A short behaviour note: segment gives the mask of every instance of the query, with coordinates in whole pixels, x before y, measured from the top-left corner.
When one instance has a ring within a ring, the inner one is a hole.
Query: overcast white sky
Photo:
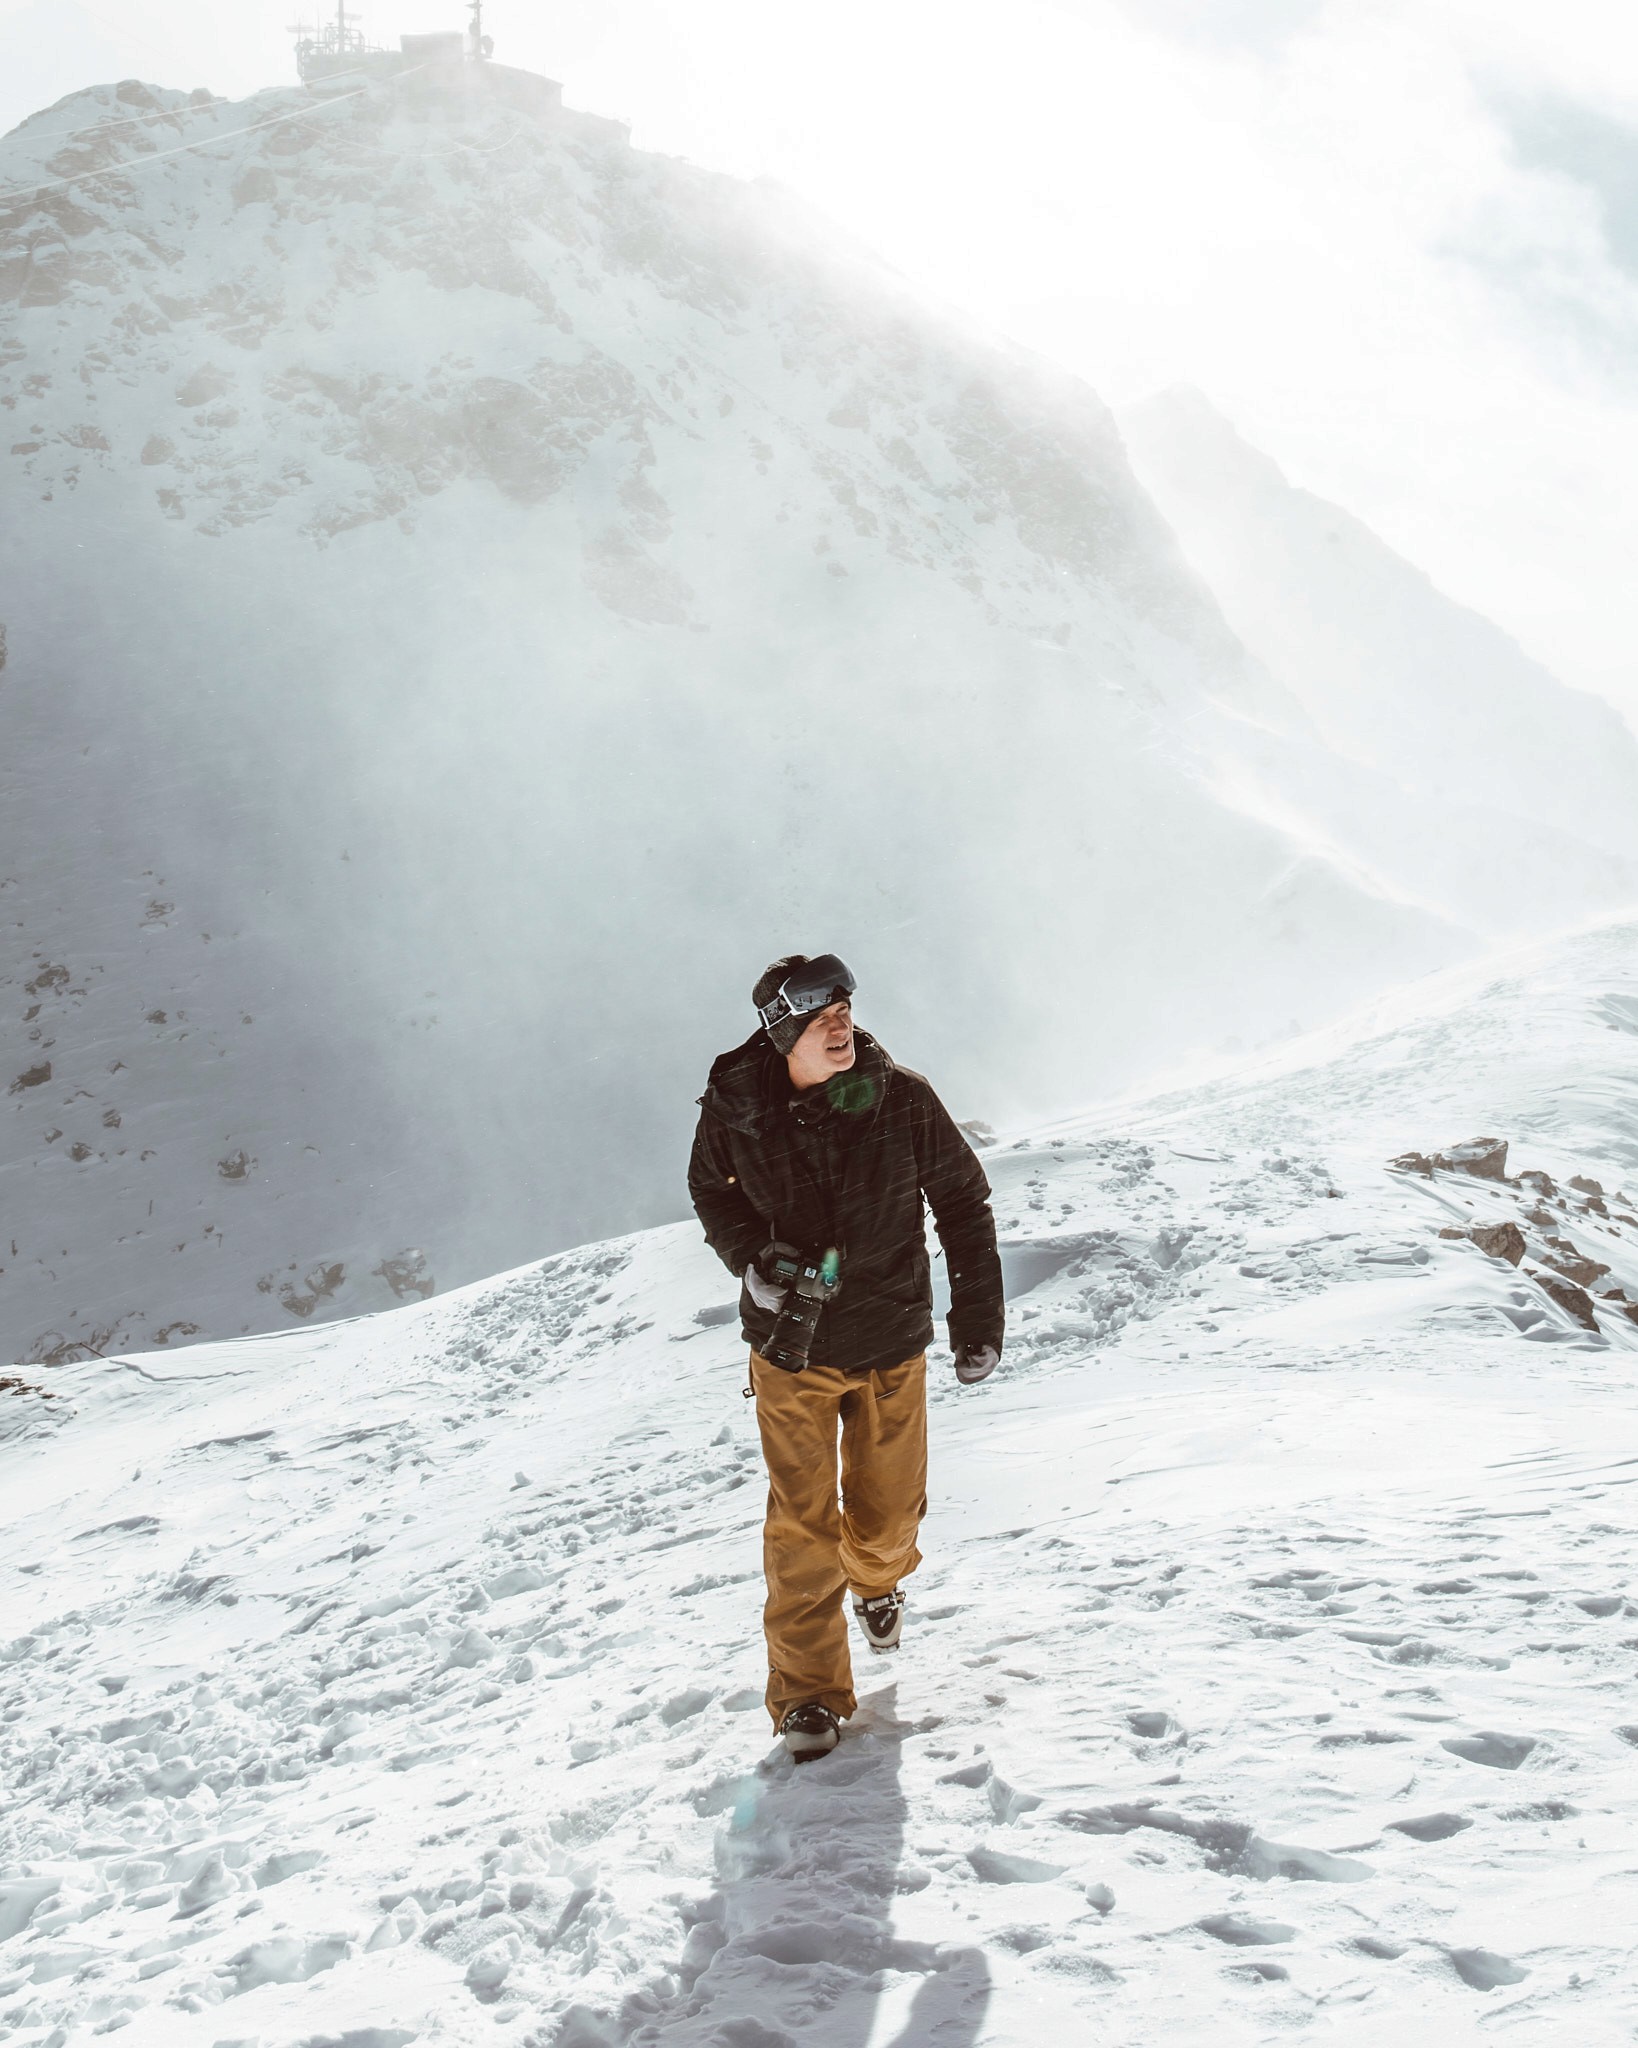
[[[1113,403],[1181,379],[1198,385],[1297,481],[1345,503],[1458,596],[1493,615],[1568,680],[1603,689],[1638,714],[1638,11],[1626,0],[930,0],[833,0],[824,9],[743,0],[486,0],[497,57],[561,77],[571,102],[631,119],[638,144],[791,184],[941,296],[1083,373]],[[0,128],[86,82],[126,75],[239,95],[294,77],[287,33],[300,0],[0,0]],[[463,24],[464,0],[360,0],[372,36]]]

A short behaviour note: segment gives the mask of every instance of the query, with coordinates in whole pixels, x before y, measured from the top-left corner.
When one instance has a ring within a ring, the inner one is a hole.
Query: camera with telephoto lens
[[[806,1369],[824,1305],[835,1298],[841,1286],[841,1252],[833,1246],[822,1253],[805,1253],[783,1244],[773,1245],[767,1278],[788,1290],[767,1348],[768,1361],[780,1369],[794,1374]]]

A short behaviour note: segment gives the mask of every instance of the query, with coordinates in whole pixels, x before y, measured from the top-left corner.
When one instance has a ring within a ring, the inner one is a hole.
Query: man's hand
[[[964,1385],[976,1384],[987,1378],[999,1363],[1000,1351],[998,1346],[990,1343],[970,1346],[959,1342],[953,1348],[955,1370],[959,1382]]]
[[[768,1278],[763,1268],[772,1264],[775,1256],[781,1247],[771,1244],[762,1251],[743,1274],[744,1285],[753,1303],[766,1313],[776,1314],[783,1308],[789,1289]]]

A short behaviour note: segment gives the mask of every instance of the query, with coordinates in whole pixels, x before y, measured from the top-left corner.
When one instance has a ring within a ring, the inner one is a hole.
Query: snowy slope
[[[1638,741],[1609,703],[1561,684],[1489,620],[1452,601],[1350,513],[1294,486],[1195,391],[1180,387],[1123,410],[1120,425],[1137,470],[1248,648],[1302,705],[1332,753],[1357,766],[1373,789],[1384,778],[1399,800],[1360,802],[1323,785],[1308,792],[1311,815],[1387,880],[1422,871],[1427,898],[1490,933],[1524,932],[1551,921],[1550,900],[1570,893],[1581,909],[1632,901],[1632,861],[1638,853]],[[1287,765],[1269,752],[1260,775],[1287,794],[1293,786]],[[1430,810],[1446,823],[1446,846],[1429,850],[1424,824]]]
[[[861,1671],[863,1706],[835,1757],[792,1776],[759,1710],[758,1456],[723,1275],[684,1226],[611,1241],[397,1312],[284,1336],[33,1370],[4,1406],[6,1610],[16,1637],[0,1652],[0,2025],[20,2044],[118,2031],[133,2048],[527,2042],[538,2048],[942,2048],[1322,2038],[1348,2044],[1630,2040],[1637,1806],[1631,1517],[1638,1327],[1605,1289],[1638,1297],[1638,1222],[1618,1186],[1638,1173],[1638,927],[1622,925],[1452,975],[1195,1089],[1120,1105],[991,1152],[1014,1312],[1003,1370],[980,1390],[936,1370],[933,1510],[900,1658]],[[1505,1136],[1512,1182],[1390,1170],[1392,1155]],[[1588,1254],[1601,1266],[1589,1332],[1534,1277]],[[1526,1241],[1518,1267],[1449,1232],[1507,1220]]]

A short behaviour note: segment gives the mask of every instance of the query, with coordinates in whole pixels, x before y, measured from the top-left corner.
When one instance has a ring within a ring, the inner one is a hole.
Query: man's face
[[[798,1089],[812,1086],[854,1066],[856,1056],[850,1003],[844,1000],[833,1004],[813,1017],[788,1057],[791,1079]]]

